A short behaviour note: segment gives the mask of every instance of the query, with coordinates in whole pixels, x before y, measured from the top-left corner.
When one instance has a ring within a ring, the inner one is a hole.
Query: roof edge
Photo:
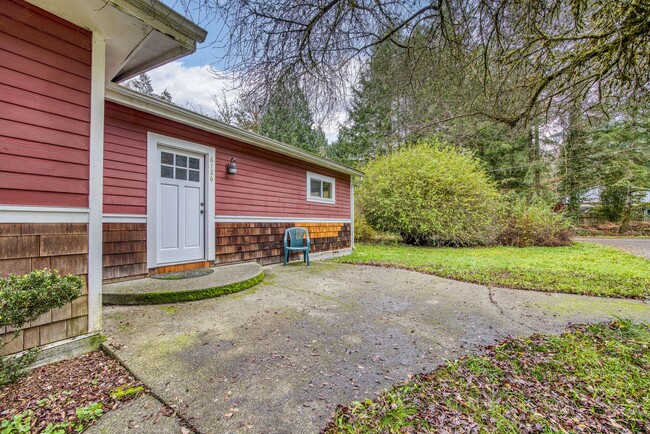
[[[207,36],[207,31],[201,27],[158,0],[110,0],[113,5],[120,8],[120,3],[127,4],[161,22],[180,33],[184,36],[199,43],[204,42]]]
[[[224,123],[214,119],[147,95],[135,91],[114,83],[108,83],[106,89],[106,99],[112,102],[139,110],[204,130],[234,139],[260,148],[276,152],[338,172],[354,176],[364,176],[363,172],[332,160],[315,155],[295,147]]]

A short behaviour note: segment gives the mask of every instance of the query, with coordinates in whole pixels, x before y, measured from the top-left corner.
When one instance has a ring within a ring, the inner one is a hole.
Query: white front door
[[[205,181],[205,155],[159,146],[158,151],[157,228],[157,264],[185,262],[206,259],[205,244]]]

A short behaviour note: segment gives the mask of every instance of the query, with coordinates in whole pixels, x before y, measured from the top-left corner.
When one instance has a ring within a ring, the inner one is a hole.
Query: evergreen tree
[[[171,103],[172,101],[172,96],[170,92],[166,89],[164,89],[162,93],[160,95],[160,99],[167,102]]]
[[[127,86],[137,91],[146,95],[154,95],[154,91],[152,83],[150,76],[146,73],[142,73],[136,78],[128,82]]]
[[[277,83],[270,95],[268,104],[260,119],[259,133],[273,139],[298,147],[315,154],[323,154],[327,145],[324,132],[319,128],[314,126],[314,120],[306,96],[295,81],[285,80]]]
[[[146,95],[155,97],[167,102],[172,103],[172,96],[170,92],[166,89],[159,95],[156,94],[153,87],[152,81],[150,77],[147,73],[142,73],[136,78],[128,82],[127,82],[126,86],[138,92]]]
[[[650,117],[642,114],[636,116],[620,118],[606,124],[590,134],[592,146],[597,152],[587,156],[592,162],[594,177],[602,188],[601,199],[606,212],[617,221],[621,223],[620,232],[625,232],[629,227],[629,223],[634,209],[641,206],[646,194],[650,189]]]
[[[385,81],[384,67],[389,66],[388,62],[381,56],[389,49],[385,48],[381,53],[375,53],[366,69],[361,72],[359,83],[352,91],[352,99],[346,124],[340,127],[337,141],[328,148],[328,156],[333,159],[350,164],[355,164],[388,152],[397,146],[394,139],[391,105],[394,98],[390,87]]]
[[[543,187],[548,188],[548,177],[542,178],[548,171],[548,162],[544,161],[538,134],[530,137],[527,130],[513,128],[506,124],[484,116],[457,116],[486,105],[477,95],[482,84],[478,75],[467,71],[463,66],[471,59],[471,53],[457,53],[441,63],[433,61],[438,56],[405,56],[397,47],[382,46],[373,52],[371,59],[360,74],[359,84],[354,88],[347,123],[340,128],[338,140],[328,149],[328,157],[354,165],[423,139],[435,138],[471,151],[484,163],[486,169],[502,190],[522,192],[535,185],[537,193]]]

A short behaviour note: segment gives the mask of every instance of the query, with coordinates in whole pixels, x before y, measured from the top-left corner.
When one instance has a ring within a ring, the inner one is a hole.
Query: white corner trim
[[[240,222],[245,223],[289,223],[304,222],[327,223],[350,223],[351,219],[323,218],[288,217],[272,217],[250,216],[221,216],[217,215],[214,220],[218,223],[236,223]]]
[[[354,191],[354,187],[351,177],[350,180],[350,218],[351,222],[350,229],[351,244],[351,248],[354,249],[354,241],[355,227],[354,229],[355,221],[355,212]]]
[[[131,214],[103,214],[102,219],[103,223],[147,223],[147,215]]]
[[[313,172],[307,171],[306,174],[306,201],[327,204],[335,204],[336,196],[336,182],[335,178],[318,174]],[[313,178],[322,182],[327,182],[332,184],[332,198],[330,199],[318,197],[311,197],[311,181]]]
[[[105,39],[103,35],[93,31],[92,40],[91,94],[90,119],[90,146],[89,169],[89,216],[88,237],[89,241],[88,258],[88,333],[102,331],[102,310],[103,248],[102,244],[103,180],[104,133],[105,77]]]
[[[147,268],[154,268],[158,267],[157,258],[158,249],[157,242],[157,195],[159,166],[158,151],[159,143],[165,147],[194,152],[206,156],[205,173],[205,181],[206,211],[206,227],[204,232],[205,236],[206,255],[205,260],[211,261],[215,260],[215,170],[216,152],[215,148],[162,135],[156,133],[148,132],[147,139],[147,213],[146,217],[147,227]]]
[[[58,207],[36,206],[24,206],[0,205],[0,223],[88,223],[89,219],[89,208],[72,208]]]

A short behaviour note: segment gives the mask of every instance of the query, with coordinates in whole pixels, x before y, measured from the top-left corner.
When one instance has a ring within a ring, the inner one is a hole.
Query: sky
[[[206,41],[198,45],[196,52],[148,72],[151,78],[154,92],[159,94],[166,89],[171,93],[174,103],[194,110],[204,114],[210,114],[215,112],[214,96],[233,102],[237,97],[237,83],[223,73],[223,65],[219,60],[225,53],[216,40],[223,24],[218,19],[206,20],[195,10],[185,11],[187,0],[161,0],[166,4],[185,16],[189,15],[192,20],[208,31]],[[346,116],[342,113],[322,128],[330,142],[336,140],[338,133],[338,124]]]

